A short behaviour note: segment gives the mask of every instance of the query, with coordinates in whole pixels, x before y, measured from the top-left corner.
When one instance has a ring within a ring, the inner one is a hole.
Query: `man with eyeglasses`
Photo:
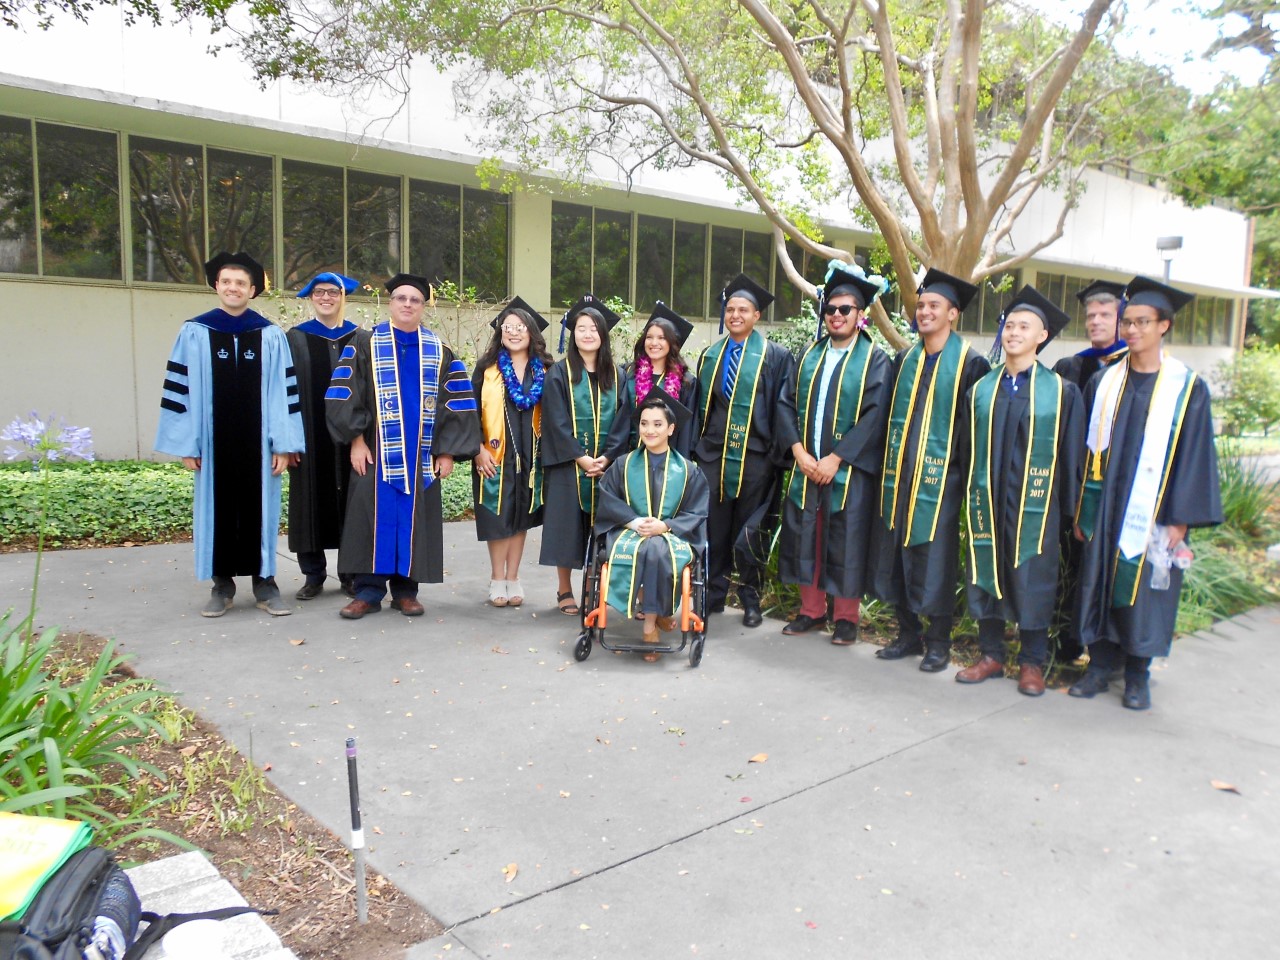
[[[297,376],[298,393],[308,452],[290,467],[288,548],[296,554],[304,582],[295,595],[298,600],[309,601],[322,594],[327,577],[326,549],[338,549],[346,506],[347,480],[350,470],[348,445],[333,443],[326,421],[324,396],[343,350],[355,336],[359,327],[346,317],[346,295],[358,289],[359,281],[331,271],[317,274],[297,293],[297,299],[309,299],[314,317],[290,329],[287,334]],[[343,592],[354,597],[350,575],[339,576]]]
[[[820,291],[819,307],[827,332],[801,354],[794,377],[782,397],[784,415],[780,423],[781,442],[791,450],[795,465],[784,493],[779,558],[779,580],[800,585],[800,613],[781,631],[788,635],[804,634],[825,624],[831,595],[832,644],[849,647],[857,640],[861,598],[866,589],[869,540],[877,499],[884,436],[884,407],[890,382],[891,359],[871,341],[864,311],[889,288],[881,276],[867,277],[861,267],[833,260]]]
[[[1176,313],[1194,296],[1146,277],[1136,277],[1127,285],[1120,333],[1128,345],[1128,357],[1096,374],[1086,388],[1087,432],[1084,482],[1076,515],[1076,537],[1084,543],[1080,573],[1079,630],[1089,652],[1089,670],[1068,690],[1072,697],[1091,698],[1108,690],[1111,671],[1124,667],[1123,707],[1143,711],[1152,706],[1148,671],[1152,657],[1169,655],[1176,620],[1185,564],[1192,558],[1185,539],[1190,528],[1216,525],[1223,521],[1209,391],[1203,379],[1162,349]]]
[[[971,347],[954,329],[960,315],[978,292],[977,286],[931,267],[919,287],[913,326],[920,335],[917,343],[900,352],[895,360],[882,473],[878,521],[873,524],[873,593],[883,602],[894,604],[898,622],[898,637],[875,655],[890,661],[924,654],[918,669],[927,672],[940,672],[949,662],[959,569],[959,525],[969,464],[969,435],[963,424],[963,397],[991,368],[986,358]],[[920,618],[929,618],[927,629]]]
[[[288,616],[293,610],[283,602],[274,580],[283,471],[306,448],[291,357],[285,333],[248,305],[267,287],[264,267],[247,254],[222,252],[205,263],[206,279],[218,296],[219,307],[183,323],[167,365],[155,450],[182,458],[183,465],[195,472],[193,534],[196,578],[213,581],[210,599],[201,610],[202,617],[219,618],[233,605],[236,576],[250,576],[257,607],[274,616]]]
[[[443,578],[443,539],[440,482],[451,474],[456,460],[472,458],[480,449],[481,435],[470,378],[462,361],[422,322],[430,287],[425,277],[399,273],[385,283],[390,296],[390,321],[376,325],[372,332],[359,331],[342,352],[325,397],[329,428],[335,442],[350,444],[348,503],[339,556],[338,573],[354,575],[355,597],[340,612],[341,617],[354,620],[379,611],[389,587],[392,607],[408,618],[425,613],[417,595],[420,582],[439,583]]]

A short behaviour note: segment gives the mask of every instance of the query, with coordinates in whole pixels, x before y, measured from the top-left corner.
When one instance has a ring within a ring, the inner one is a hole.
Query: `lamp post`
[[[1165,236],[1156,238],[1156,247],[1164,263],[1163,278],[1165,285],[1170,282],[1171,264],[1174,253],[1182,248],[1183,242],[1183,236]]]

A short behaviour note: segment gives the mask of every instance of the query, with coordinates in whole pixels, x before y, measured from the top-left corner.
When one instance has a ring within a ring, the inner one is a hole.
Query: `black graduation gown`
[[[637,552],[635,581],[644,591],[646,609],[656,597],[660,603],[659,615],[672,616],[671,599],[675,576],[668,547],[663,537],[647,538]],[[598,533],[606,533],[606,555],[624,526],[639,515],[625,498],[625,478],[626,456],[611,465],[599,482],[599,498],[595,528]],[[708,485],[702,471],[689,461],[685,491],[676,513],[670,516],[658,516],[671,527],[670,533],[697,548],[704,540],[708,509]],[[649,481],[651,502],[658,504],[666,456],[649,458]],[[635,451],[632,455],[643,456],[643,451]]]
[[[877,513],[872,525],[871,593],[883,602],[904,606],[918,615],[951,616],[955,611],[959,574],[959,520],[963,509],[969,465],[970,445],[963,400],[973,385],[991,369],[986,358],[971,348],[962,362],[956,412],[957,422],[952,432],[952,449],[933,541],[907,548],[907,515],[910,505],[909,488],[899,492],[895,527],[891,531]],[[916,402],[907,430],[901,477],[908,485],[915,473],[920,447],[924,402]],[[922,398],[932,380],[935,364],[929,364],[922,373],[917,387]],[[894,360],[892,379],[895,383],[909,348],[900,352]],[[891,385],[885,403],[891,408],[893,389]]]
[[[824,454],[833,452],[852,467],[844,510],[832,504],[835,484],[819,487],[810,484],[806,507],[803,511],[784,495],[778,569],[781,582],[808,585],[813,584],[820,505],[826,500],[830,506],[824,513],[826,522],[821,531],[823,551],[820,590],[841,598],[860,598],[867,589],[870,536],[878,505],[888,402],[892,385],[892,359],[880,349],[873,346],[856,425],[837,443],[833,443],[834,375],[828,395],[822,426]],[[786,450],[799,441],[813,454],[812,438],[801,438],[797,412],[799,366],[781,401],[785,414],[780,424],[780,440]],[[815,379],[823,372],[819,366]]]
[[[1017,567],[1017,532],[1023,479],[1029,467],[1030,383],[1024,379],[1015,393],[1003,381],[998,388],[991,416],[991,489],[997,535],[997,569],[1002,598],[998,598],[972,582],[972,569],[967,589],[968,609],[975,619],[997,619],[1018,624],[1024,631],[1050,628],[1058,598],[1059,552],[1063,529],[1072,527],[1083,467],[1084,433],[1083,402],[1074,383],[1064,382],[1060,409],[1055,480],[1046,511],[1042,552]],[[981,413],[975,430],[986,432],[988,425]],[[965,396],[965,409],[970,410],[970,396]]]
[[[362,477],[352,469],[348,475],[347,509],[340,548],[338,569],[341,574],[367,574],[382,571],[373,571],[374,543],[378,505],[377,466],[381,456],[376,417],[377,404],[371,357],[372,334],[360,329],[352,341],[356,356],[351,360],[350,399],[326,399],[327,420],[331,436],[337,444],[349,444],[361,434],[375,456]],[[455,371],[455,378],[448,378],[455,359],[451,350],[442,343],[439,390],[431,449],[420,448],[411,475],[421,478],[423,457],[448,455],[459,461],[472,458],[480,447],[480,429],[474,408],[451,410],[447,402],[452,398],[465,398],[465,370]],[[443,545],[440,483],[436,481],[424,489],[419,484],[414,487],[412,557],[409,579],[418,582],[436,583],[443,581]]]
[[[530,473],[533,468],[534,442],[533,416],[541,402],[528,410],[520,411],[511,400],[504,387],[503,393],[509,434],[505,445],[502,484],[501,513],[497,514],[480,503],[481,476],[473,467],[473,496],[477,540],[484,541],[505,539],[526,530],[543,525],[543,507],[530,511],[533,495],[530,485]],[[482,387],[484,370],[478,368],[473,372],[472,380],[477,410],[482,412]],[[522,384],[526,392],[533,386],[533,372],[531,363],[526,366]],[[544,399],[550,374],[549,369],[544,376]],[[548,419],[543,415],[541,423],[544,438]],[[520,470],[516,471],[516,454],[519,450]]]
[[[748,461],[752,453],[766,458],[777,468],[785,465],[789,451],[779,441],[779,428],[783,415],[779,401],[791,381],[796,359],[780,344],[766,340],[766,351],[760,371],[755,404],[747,440]],[[704,422],[702,412],[706,399],[699,388],[694,409],[697,423],[692,458],[701,464],[721,459],[730,399],[724,394],[722,377],[718,377],[713,385],[710,409]],[[705,349],[699,360],[699,366],[707,359]]]
[[[339,547],[347,500],[347,479],[350,472],[349,444],[335,444],[328,430],[324,398],[332,373],[344,346],[353,340],[359,327],[333,340],[293,327],[287,334],[297,378],[302,419],[306,440],[306,452],[298,465],[291,467],[288,510],[288,546],[295,553],[316,552]]]
[[[542,565],[580,569],[584,563],[591,527],[591,518],[580,507],[574,461],[587,453],[576,437],[569,402],[571,378],[567,360],[560,360],[548,372],[544,389],[542,455],[545,480],[545,524],[555,535],[543,537],[538,561]],[[615,367],[615,386],[621,386],[622,370]],[[610,455],[607,437],[602,449],[603,455]],[[614,425],[621,413],[615,409]]]
[[[1143,563],[1136,600],[1131,607],[1111,607],[1113,564],[1130,491],[1137,468],[1145,424],[1156,375],[1131,372],[1118,404],[1093,539],[1084,545],[1080,575],[1079,620],[1081,641],[1086,645],[1105,639],[1119,644],[1127,654],[1143,657],[1168,656],[1174,631],[1184,571],[1171,567],[1169,588],[1155,591],[1151,586],[1151,565]],[[1223,521],[1209,391],[1203,378],[1197,377],[1191,389],[1180,439],[1173,458],[1164,496],[1154,520],[1161,525],[1213,526]],[[1093,377],[1085,393],[1085,408],[1091,410],[1102,375]]]
[[[636,413],[637,404],[636,400],[635,367],[633,363],[627,367],[619,394],[619,411],[610,431],[606,453],[612,461],[639,447]],[[687,458],[691,457],[695,433],[695,418],[689,418],[676,432],[671,439],[670,446]],[[686,370],[676,400],[691,410],[696,410],[697,382],[691,370]]]

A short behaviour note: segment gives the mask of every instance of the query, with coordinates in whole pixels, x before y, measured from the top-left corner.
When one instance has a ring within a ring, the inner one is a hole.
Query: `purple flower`
[[[94,460],[91,431],[88,427],[76,427],[64,422],[60,424],[56,415],[50,416],[47,421],[42,420],[34,410],[27,419],[15,418],[0,433],[0,439],[9,442],[4,451],[5,459],[11,461],[29,456],[37,467],[42,463],[73,459]]]

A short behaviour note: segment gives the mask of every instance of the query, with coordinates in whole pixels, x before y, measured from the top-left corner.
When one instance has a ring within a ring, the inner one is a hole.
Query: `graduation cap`
[[[1130,305],[1147,305],[1166,311],[1171,317],[1194,298],[1194,294],[1182,291],[1147,277],[1138,276],[1129,281],[1125,291],[1125,298]]]
[[[561,328],[558,352],[564,352],[565,346],[565,333],[571,327],[571,322],[584,313],[591,313],[600,318],[605,324],[606,333],[612,330],[621,319],[619,315],[606,306],[603,302],[589,293],[584,295],[576,302],[566,310],[561,319]]]
[[[682,316],[667,306],[661,301],[656,301],[654,310],[646,323],[646,327],[655,320],[664,319],[674,327],[676,334],[676,347],[682,347],[694,330],[694,325]]]
[[[961,312],[965,310],[978,292],[978,287],[935,268],[929,268],[917,290],[917,294],[934,293],[943,296]]]
[[[728,301],[735,297],[744,298],[753,303],[758,310],[762,312],[775,300],[774,296],[744,273],[740,273],[726,284],[720,293],[720,332],[724,331],[724,316]]]
[[[1036,348],[1038,353],[1059,333],[1069,324],[1071,318],[1068,314],[1030,285],[1025,285],[1014,296],[1001,313],[995,346],[992,352],[993,361],[999,358],[1002,348],[1001,339],[1005,320],[1011,314],[1017,311],[1031,312],[1040,318],[1049,334],[1048,338]]]
[[[318,274],[314,277],[296,294],[296,298],[306,298],[310,296],[317,284],[324,283],[331,284],[340,288],[347,294],[353,293],[359,286],[358,280],[330,271]]]
[[[545,331],[549,324],[546,319],[519,296],[514,296],[507,304],[493,319],[489,324],[493,329],[497,330],[502,319],[516,309],[523,311],[529,315],[537,326],[539,332]]]
[[[842,295],[853,295],[860,309],[865,310],[890,288],[884,278],[877,276],[867,277],[861,267],[855,264],[851,265],[839,260],[831,260],[824,283],[820,288],[818,328],[817,337],[821,335],[827,304],[832,298]]]
[[[666,392],[660,385],[655,384],[646,395],[636,410],[636,418],[637,424],[643,411],[647,409],[658,408],[665,408],[679,431],[693,416],[693,412],[686,406]]]
[[[215,290],[220,271],[226,266],[236,266],[248,271],[254,288],[253,299],[266,290],[266,282],[265,269],[260,263],[244,252],[233,253],[222,251],[205,263],[205,272],[208,285]]]
[[[420,291],[425,299],[429,301],[433,298],[433,292],[430,284],[427,279],[421,276],[404,273],[398,273],[385,282],[385,287],[389,293],[393,293],[401,286],[410,286]]]
[[[1104,294],[1108,294],[1119,300],[1124,298],[1125,292],[1125,284],[1117,282],[1104,280],[1095,280],[1076,294],[1079,304],[1085,305],[1090,298]]]

